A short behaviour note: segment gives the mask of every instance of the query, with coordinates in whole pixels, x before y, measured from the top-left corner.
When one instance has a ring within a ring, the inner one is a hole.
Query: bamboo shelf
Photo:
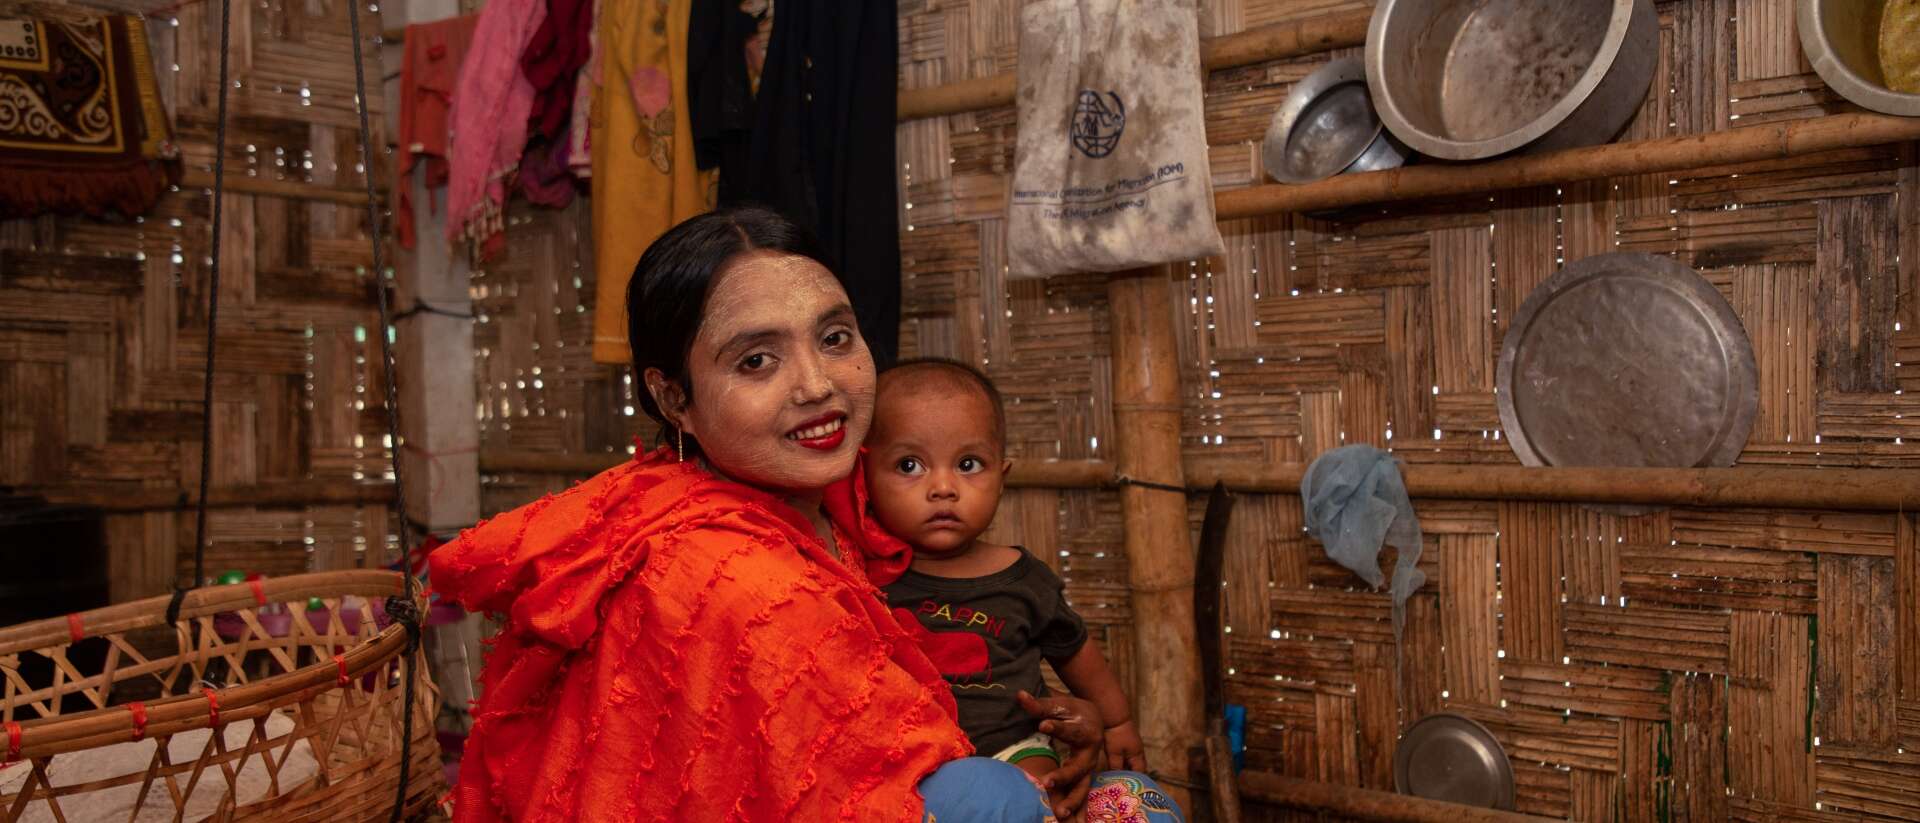
[[[276,507],[322,505],[389,504],[395,492],[391,483],[346,483],[331,481],[291,481],[211,489],[208,508]],[[43,494],[51,503],[89,506],[113,513],[173,511],[192,510],[197,504],[198,489],[71,487],[39,489],[25,488],[22,492]]]
[[[1363,44],[1371,15],[1367,12],[1351,12],[1265,26],[1234,34],[1201,40],[1201,60],[1204,70],[1212,71]],[[928,88],[900,91],[897,103],[897,122],[1013,105],[1017,80],[1014,73],[1003,73],[987,77],[958,81]]]
[[[1217,219],[1227,220],[1265,215],[1470,194],[1607,177],[1670,172],[1798,157],[1822,152],[1920,140],[1920,119],[1861,113],[1851,113],[1684,136],[1617,143],[1477,163],[1416,165],[1392,170],[1338,176],[1304,185],[1269,184],[1218,192],[1215,197]]]
[[[1509,465],[1409,464],[1401,467],[1410,496],[1427,499],[1503,500],[1701,507],[1739,507],[1879,511],[1920,511],[1920,472],[1872,469],[1749,466],[1697,469],[1582,467],[1532,467]],[[1238,461],[1187,457],[1182,461],[1189,492],[1203,491],[1219,481],[1235,492],[1297,494],[1307,463],[1265,465]],[[1095,460],[1015,461],[1009,477],[1009,487],[1067,489],[1115,488],[1127,485],[1110,462]],[[480,469],[484,473],[593,474],[625,461],[622,455],[567,455],[494,451],[481,454]]]
[[[1552,818],[1482,808],[1342,785],[1304,780],[1264,772],[1246,771],[1238,775],[1238,786],[1244,800],[1308,810],[1327,812],[1350,818],[1387,823],[1544,823]]]

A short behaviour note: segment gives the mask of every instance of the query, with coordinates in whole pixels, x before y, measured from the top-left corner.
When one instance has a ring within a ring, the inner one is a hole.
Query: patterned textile
[[[55,19],[0,18],[0,218],[21,217],[43,212],[138,215],[145,213],[178,177],[177,149],[171,144],[167,117],[158,94],[143,23],[134,17],[114,16]]]
[[[1085,823],[1183,823],[1184,816],[1176,804],[1147,776],[1136,772],[1117,771],[1102,773],[1096,776],[1083,813]]]
[[[859,563],[836,560],[798,511],[770,494],[716,477],[663,448],[475,527],[431,556],[436,591],[469,609],[505,617],[482,671],[482,687],[455,795],[459,821],[920,820],[923,804],[915,786],[942,764],[969,754],[947,685],[886,609]],[[835,520],[836,543],[865,555],[897,556],[900,546],[869,546],[866,528]]]
[[[950,761],[921,783],[920,790],[926,802],[922,823],[1055,823],[1056,818],[1049,812],[1046,795],[1025,772],[1009,764],[979,757]],[[1181,810],[1151,778],[1137,772],[1117,771],[1096,774],[1081,819],[1089,823],[1185,823]]]

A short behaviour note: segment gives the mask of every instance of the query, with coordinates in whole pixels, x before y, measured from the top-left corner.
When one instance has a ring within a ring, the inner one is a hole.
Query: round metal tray
[[[1611,253],[1575,261],[1531,292],[1506,333],[1497,367],[1497,408],[1510,445],[1524,464],[1553,466],[1708,467],[1732,465],[1743,449],[1757,410],[1757,381],[1753,350],[1739,319],[1722,295],[1695,271],[1668,258],[1636,253]]]
[[[1395,778],[1397,790],[1402,794],[1487,808],[1510,810],[1514,808],[1516,791],[1513,769],[1500,743],[1484,726],[1462,715],[1441,713],[1427,716],[1416,722],[1402,737],[1395,754]]]

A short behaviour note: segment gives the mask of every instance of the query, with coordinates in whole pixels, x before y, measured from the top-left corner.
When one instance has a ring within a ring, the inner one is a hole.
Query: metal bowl
[[[1836,92],[1846,99],[1864,108],[1893,115],[1920,116],[1920,93],[1904,93],[1890,88],[1883,65],[1882,36],[1883,15],[1890,4],[1882,0],[1799,0],[1797,11],[1797,20],[1802,49],[1819,76]],[[1913,38],[1901,36],[1908,33],[1920,38],[1920,33],[1907,30],[1899,33],[1888,32],[1888,40],[1899,37],[1903,46],[1914,47]]]
[[[1346,172],[1371,171],[1397,167],[1406,160],[1406,149],[1386,132],[1373,107],[1362,60],[1356,57],[1333,60],[1295,84],[1272,120],[1262,145],[1262,157],[1269,175],[1279,182],[1296,184],[1312,182]]]
[[[1498,739],[1484,726],[1468,717],[1449,712],[1425,716],[1410,727],[1398,743],[1394,760],[1396,790],[1402,794],[1478,807],[1508,810],[1515,809],[1516,781],[1511,763]]]
[[[1659,20],[1650,0],[1378,0],[1365,44],[1366,72],[1373,100],[1387,129],[1418,153],[1451,160],[1474,160],[1522,149],[1541,151],[1604,143],[1618,134],[1637,112],[1651,82],[1659,54]]]

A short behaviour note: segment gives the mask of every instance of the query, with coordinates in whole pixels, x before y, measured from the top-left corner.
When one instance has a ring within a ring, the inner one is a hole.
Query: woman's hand
[[[1048,790],[1056,816],[1062,819],[1072,818],[1084,804],[1094,771],[1107,761],[1105,728],[1097,708],[1089,701],[1066,696],[1037,699],[1022,690],[1017,697],[1023,709],[1041,720],[1039,730],[1065,745],[1071,752],[1057,769],[1040,779],[1043,787]]]
[[[1147,763],[1144,751],[1144,745],[1134,724],[1130,719],[1105,729],[1106,769],[1111,770],[1128,770],[1143,773],[1147,772]]]

